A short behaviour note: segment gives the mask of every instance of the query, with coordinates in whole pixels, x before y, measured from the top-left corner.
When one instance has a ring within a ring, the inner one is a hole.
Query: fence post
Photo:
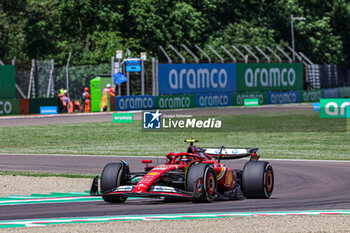
[[[53,95],[54,98],[55,96],[55,92],[54,87],[55,89],[54,74],[54,70],[55,68],[54,63],[54,59],[52,59],[52,79],[51,88],[51,92]]]
[[[246,46],[243,46],[244,50],[245,48],[247,52],[248,50],[248,53],[252,55],[256,60],[256,63],[260,63],[260,61],[258,57]]]
[[[237,59],[222,45],[220,46],[224,51],[224,52],[230,56],[234,63],[237,63]]]
[[[141,58],[141,95],[145,95],[145,85],[144,81],[145,83],[144,74],[144,62]]]
[[[54,60],[52,59],[50,63],[50,69],[49,82],[47,90],[47,98],[49,98],[51,94],[52,97],[52,95],[54,92],[54,80],[53,76],[54,70]]]
[[[222,57],[212,46],[208,45],[209,49],[220,59],[221,63],[224,63],[224,59]]]
[[[155,85],[156,93],[154,94],[159,95],[159,80],[158,82],[159,78],[159,74],[158,70],[159,72],[158,68],[159,70],[158,64],[159,66],[159,61],[160,60],[156,59],[155,64],[155,79],[156,85],[155,83],[156,87]]]
[[[173,63],[172,62],[172,61],[169,56],[161,45],[159,45],[160,50],[161,50],[166,57],[168,61],[169,64]]]
[[[271,63],[271,59],[259,48],[261,47],[256,46],[255,47],[258,51],[258,52],[264,56],[267,60],[268,63]]]
[[[17,90],[24,100],[26,98],[23,92],[19,86],[18,86],[16,82],[15,86]]]
[[[131,95],[130,94],[130,72],[127,72],[127,96]]]
[[[198,58],[186,45],[182,44],[182,47],[194,58],[196,63],[198,64],[199,63],[199,59]]]
[[[198,50],[208,59],[208,63],[211,63],[211,58],[197,45],[194,46],[198,49],[196,50]]]
[[[156,70],[155,72],[156,67],[154,66],[156,66],[155,61],[155,57],[152,57],[152,95],[155,96],[156,94]]]
[[[242,56],[246,64],[247,62],[248,64],[248,57],[241,52],[235,45],[232,45],[232,48],[241,56]]]
[[[35,86],[34,88],[35,82],[34,82],[35,66],[35,61],[36,60],[32,59],[32,64],[31,68],[30,77],[29,83],[28,90],[27,98],[29,99],[31,94],[32,89],[32,87],[35,92]]]
[[[267,50],[268,50],[278,59],[279,63],[282,63],[282,59],[268,46],[266,46]]]
[[[113,76],[115,69],[115,59],[113,55],[111,58],[111,84],[113,88],[114,84],[114,81]]]
[[[276,47],[289,61],[289,63],[292,63],[292,59],[289,57],[287,53],[278,46]]]
[[[185,57],[183,57],[181,53],[177,50],[176,49],[174,46],[170,45],[168,46],[182,59],[182,63],[186,63],[186,61]]]
[[[68,95],[69,93],[69,65],[71,57],[71,52],[69,52],[69,55],[66,66],[66,88]]]
[[[13,59],[11,64],[14,65],[15,65],[16,60],[16,56],[15,55],[14,59]]]

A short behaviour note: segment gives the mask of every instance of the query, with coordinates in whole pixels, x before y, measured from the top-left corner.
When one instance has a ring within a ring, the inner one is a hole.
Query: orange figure
[[[82,107],[79,101],[73,101],[73,108],[74,112],[80,112],[82,109]]]
[[[82,94],[84,101],[85,106],[84,107],[84,112],[90,112],[91,106],[91,96],[88,91],[89,90],[88,87],[85,87],[84,89],[84,93]]]
[[[63,111],[65,112],[69,112],[69,105],[70,101],[69,96],[66,89],[65,91],[64,89],[64,93],[62,96],[61,94],[59,95],[63,105]]]
[[[82,109],[81,105],[79,101],[70,101],[69,106],[69,108],[68,113],[77,112],[81,111]]]
[[[111,96],[115,96],[115,92],[113,87],[111,85],[108,89],[108,95]]]

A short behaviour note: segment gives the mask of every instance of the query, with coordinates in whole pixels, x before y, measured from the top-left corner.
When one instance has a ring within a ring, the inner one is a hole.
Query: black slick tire
[[[100,185],[102,196],[102,197],[106,202],[113,203],[121,203],[125,202],[127,198],[126,197],[116,196],[112,194],[103,194],[121,185],[124,169],[124,165],[121,161],[120,163],[108,163],[104,168],[101,175],[101,180]]]
[[[250,198],[269,198],[273,192],[274,182],[274,176],[272,166],[268,162],[264,161],[250,161],[245,164],[243,171],[242,178],[242,190],[245,197]]]
[[[194,193],[192,201],[195,202],[212,202],[216,197],[217,185],[216,174],[214,168],[207,164],[200,163],[198,164],[194,164],[189,167],[186,174],[186,190]]]

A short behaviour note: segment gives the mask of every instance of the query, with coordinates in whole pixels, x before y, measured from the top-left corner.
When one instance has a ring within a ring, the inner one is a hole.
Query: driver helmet
[[[191,161],[190,157],[186,155],[184,155],[183,157],[182,155],[181,161],[187,163]]]

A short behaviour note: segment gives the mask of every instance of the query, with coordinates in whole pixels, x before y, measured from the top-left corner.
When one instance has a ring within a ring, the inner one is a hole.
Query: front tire
[[[112,194],[110,195],[106,194],[106,195],[102,194],[105,192],[108,192],[117,187],[121,185],[124,180],[123,178],[125,174],[125,167],[124,163],[120,162],[118,163],[108,163],[104,168],[101,175],[101,183],[100,187],[101,189],[102,197],[106,202],[113,203],[122,203],[126,201],[127,197],[116,196]]]
[[[264,161],[251,161],[246,163],[243,170],[242,181],[242,190],[245,197],[250,198],[269,198],[272,193],[274,185],[274,176],[272,166],[268,162]]]
[[[194,193],[192,201],[195,202],[212,202],[216,197],[217,183],[215,170],[207,164],[198,163],[200,164],[194,164],[188,168],[186,176],[186,190]]]

